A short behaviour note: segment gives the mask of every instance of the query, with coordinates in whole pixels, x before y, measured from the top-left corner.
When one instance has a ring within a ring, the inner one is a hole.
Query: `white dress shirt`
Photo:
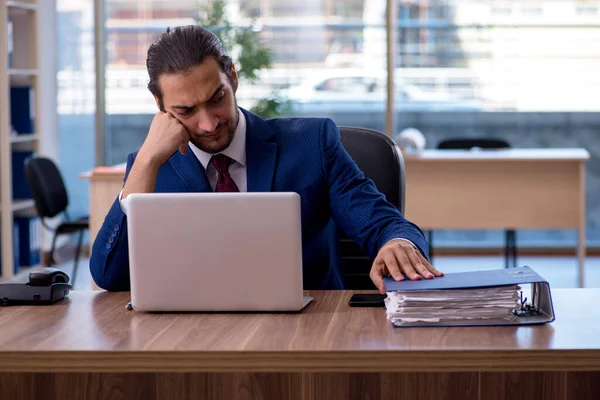
[[[236,184],[240,192],[247,192],[246,159],[246,121],[243,112],[239,109],[239,119],[234,138],[229,146],[221,152],[233,160],[229,166],[229,173]],[[213,154],[202,151],[197,147],[190,143],[190,147],[206,171],[207,178],[213,191],[215,191],[218,178],[218,173],[215,167],[209,163]]]

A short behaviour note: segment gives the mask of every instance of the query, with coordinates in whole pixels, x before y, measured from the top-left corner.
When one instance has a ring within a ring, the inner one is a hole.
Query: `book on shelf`
[[[32,197],[25,175],[25,164],[26,160],[34,155],[34,151],[12,151],[11,155],[12,157],[12,184],[13,200],[24,199],[31,199]]]
[[[19,234],[20,234],[19,230],[19,226],[17,224],[13,224],[13,273],[16,274],[20,265],[20,257],[19,259],[20,254],[19,250],[20,246]],[[2,275],[3,270],[2,266],[3,262],[2,251],[2,246],[0,246],[0,277],[4,277]],[[0,242],[2,237],[0,232]]]
[[[35,216],[16,216],[14,222],[18,227],[18,250],[19,266],[34,266],[40,264],[41,260],[41,221],[39,217]]]
[[[35,112],[34,105],[34,98],[35,94],[32,86],[10,86],[10,97],[11,125],[18,134],[30,134],[34,133],[34,116]]]

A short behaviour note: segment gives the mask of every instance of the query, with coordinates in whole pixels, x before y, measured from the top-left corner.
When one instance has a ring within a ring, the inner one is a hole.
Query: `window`
[[[521,10],[522,15],[530,17],[535,16],[539,16],[543,14],[543,9],[540,7],[523,7]]]
[[[58,55],[57,90],[59,145],[59,152],[61,171],[69,192],[69,214],[73,217],[88,215],[88,191],[87,182],[78,178],[79,173],[95,167],[95,87],[93,2],[89,0],[58,0],[56,4],[58,35]]]
[[[576,9],[576,14],[580,16],[594,16],[598,15],[598,7],[592,6],[577,6]]]
[[[562,147],[581,146],[600,153],[600,139],[596,133],[600,124],[600,22],[588,18],[599,13],[595,5],[577,5],[567,24],[556,20],[548,2],[537,0],[523,2],[466,0],[454,1],[431,0],[426,1],[398,1],[395,27],[395,108],[397,124],[394,135],[408,127],[418,128],[426,135],[427,146],[433,148],[442,139],[453,136],[494,136],[506,139],[515,147]],[[237,94],[239,105],[250,110],[262,98],[274,94],[284,97],[290,104],[290,115],[332,117],[339,125],[352,125],[385,130],[387,70],[385,0],[336,0],[301,2],[293,0],[263,1],[230,1],[226,10],[234,28],[253,25],[272,52],[273,66],[260,72],[260,78],[256,83],[242,82]],[[148,46],[166,27],[194,23],[209,1],[196,0],[166,1],[95,0],[105,1],[107,12],[106,28],[107,34],[105,164],[123,163],[128,153],[136,151],[142,143],[156,109],[154,100],[148,91],[145,59]],[[93,111],[93,96],[85,85],[94,85],[85,74],[93,57],[91,41],[71,35],[72,43],[64,43],[60,82],[66,90],[60,92],[65,100],[60,102],[64,112]],[[502,244],[501,232],[449,232],[436,232],[436,246]],[[520,245],[556,244],[563,245],[574,243],[575,237],[571,232],[534,231],[518,233]],[[600,202],[595,196],[588,199],[588,242],[600,244]],[[600,189],[600,164],[594,157],[588,164],[588,191]],[[64,13],[73,22],[80,17]]]
[[[237,93],[238,104],[248,110],[257,104],[257,93],[266,96],[275,93],[284,94],[294,114],[305,116],[329,116],[335,112],[335,122],[367,125],[372,118],[364,114],[359,121],[343,110],[359,109],[367,103],[371,109],[383,114],[385,107],[385,92],[380,92],[378,96],[366,100],[360,97],[368,88],[362,77],[349,77],[347,72],[376,62],[382,69],[385,65],[385,43],[380,40],[385,37],[384,15],[385,5],[373,6],[360,0],[332,1],[328,3],[303,3],[287,0],[275,2],[232,2],[227,5],[232,13],[230,20],[234,27],[259,26],[261,37],[272,51],[273,67],[262,71],[260,80],[254,84],[242,81]],[[124,163],[128,153],[135,151],[142,144],[151,120],[157,110],[152,96],[141,82],[147,82],[145,62],[147,48],[167,26],[196,23],[196,19],[208,2],[194,0],[180,1],[175,8],[171,3],[162,1],[132,2],[117,0],[105,0],[107,8],[106,30],[109,49],[106,70],[106,103],[105,164]],[[315,76],[330,72],[331,76],[322,78],[320,84],[315,82]],[[311,102],[306,100],[320,92],[320,97]],[[340,96],[345,97],[344,107],[339,106],[341,100]]]
[[[509,7],[492,7],[491,14],[495,16],[508,16],[512,15],[512,9]]]

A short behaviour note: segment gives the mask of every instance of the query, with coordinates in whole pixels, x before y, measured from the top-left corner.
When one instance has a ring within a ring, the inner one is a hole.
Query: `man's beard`
[[[223,136],[220,139],[218,143],[211,143],[208,145],[199,138],[192,135],[190,135],[190,142],[198,148],[204,152],[212,154],[216,154],[221,152],[230,146],[235,136],[235,132],[237,128],[239,121],[239,111],[236,101],[235,112],[235,120],[229,120],[225,122],[227,124],[224,126],[219,124],[215,130],[217,131],[224,128],[224,132],[220,135],[224,135],[226,141],[221,141]]]

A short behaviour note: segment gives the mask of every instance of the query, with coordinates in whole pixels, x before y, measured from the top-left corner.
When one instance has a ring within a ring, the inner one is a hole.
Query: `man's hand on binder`
[[[405,280],[404,275],[412,280],[418,280],[423,278],[430,279],[443,276],[443,273],[434,268],[420,252],[410,242],[403,240],[396,240],[386,243],[380,250],[372,266],[370,277],[382,295],[386,293],[384,282],[384,277],[391,276],[397,281]]]

